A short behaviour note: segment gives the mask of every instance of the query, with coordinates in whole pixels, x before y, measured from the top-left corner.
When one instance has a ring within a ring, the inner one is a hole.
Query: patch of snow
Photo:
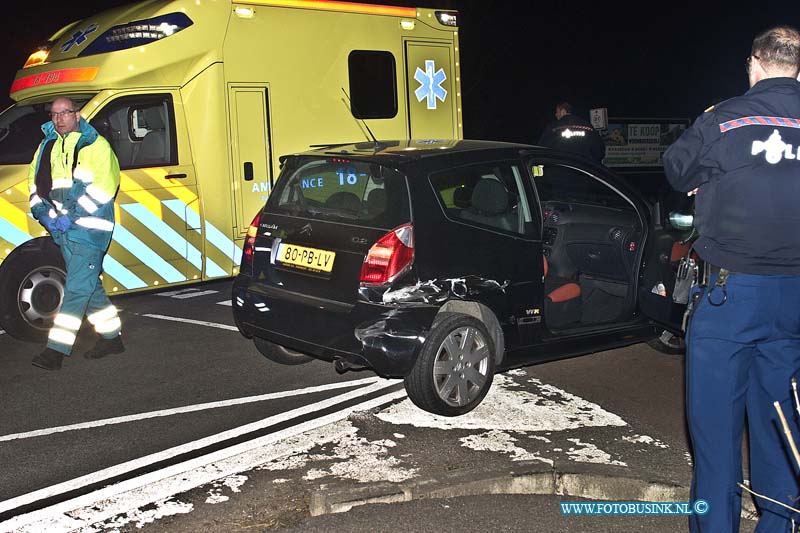
[[[529,381],[537,385],[538,393],[508,389],[516,385],[506,374],[495,375],[493,386],[481,404],[471,412],[457,417],[445,417],[431,414],[416,407],[408,399],[393,405],[377,413],[377,417],[387,422],[399,425],[406,424],[418,427],[445,429],[480,429],[523,432],[530,431],[561,431],[583,427],[626,426],[626,422],[618,416],[603,409],[599,406],[562,390],[534,379]]]
[[[540,461],[552,465],[553,461],[529,452],[523,448],[515,445],[517,439],[507,433],[497,430],[492,430],[486,433],[466,436],[459,439],[463,446],[478,451],[489,451],[502,453],[510,455],[513,461],[534,460]]]
[[[568,441],[572,442],[578,446],[583,446],[580,448],[571,448],[567,451],[567,455],[573,460],[577,462],[594,463],[606,464],[620,466],[628,466],[624,462],[616,460],[612,460],[610,454],[598,448],[593,444],[581,442],[579,438],[569,438]]]

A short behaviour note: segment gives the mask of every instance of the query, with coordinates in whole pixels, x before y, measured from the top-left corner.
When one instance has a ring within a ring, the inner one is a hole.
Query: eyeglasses
[[[68,115],[72,113],[76,113],[78,111],[76,110],[63,110],[65,111],[55,112],[51,112],[50,115],[53,120],[57,119],[58,118],[64,118]]]
[[[746,58],[746,71],[749,75],[751,69],[751,65],[752,59],[760,60],[761,58],[756,55],[752,54]]]

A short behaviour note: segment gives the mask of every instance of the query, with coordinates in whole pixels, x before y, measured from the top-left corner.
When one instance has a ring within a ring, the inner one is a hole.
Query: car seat
[[[365,204],[367,215],[371,218],[377,217],[385,212],[387,205],[387,197],[385,189],[377,188],[370,191],[367,196]]]
[[[361,202],[357,195],[353,193],[345,191],[340,191],[331,195],[325,202],[325,206],[328,208],[346,211],[353,213],[357,213],[361,207]]]
[[[144,120],[149,130],[145,135],[139,148],[134,158],[134,164],[138,166],[159,165],[168,164],[164,117],[162,115],[163,110],[159,107],[150,107],[140,110],[144,116]]]
[[[470,206],[463,210],[460,215],[462,219],[509,231],[516,231],[516,218],[510,210],[509,197],[505,187],[499,180],[483,178],[478,182],[472,192]]]
[[[545,296],[545,322],[550,329],[558,329],[572,323],[576,323],[580,321],[582,307],[581,296],[581,288],[579,284],[574,282],[555,278],[548,278],[549,267],[547,257],[543,256]]]

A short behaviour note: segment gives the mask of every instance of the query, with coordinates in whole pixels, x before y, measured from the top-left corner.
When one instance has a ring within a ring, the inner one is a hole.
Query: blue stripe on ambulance
[[[147,285],[144,281],[129,270],[108,254],[105,255],[103,262],[103,271],[113,278],[126,289],[135,289],[147,287]]]
[[[206,221],[206,239],[214,246],[224,253],[237,265],[241,263],[241,251],[232,240],[228,239],[225,235],[211,224]],[[191,209],[180,199],[162,201],[162,204],[184,221],[199,234],[201,223],[199,215]],[[230,275],[206,257],[206,275],[213,277],[225,276]]]
[[[140,203],[134,203],[130,204],[124,204],[120,206],[149,229],[158,237],[164,241],[168,246],[177,252],[182,255],[186,254],[189,262],[198,270],[202,270],[202,259],[200,251],[185,239],[176,231]]]
[[[0,238],[7,241],[15,247],[33,238],[29,234],[21,230],[0,216]]]
[[[150,248],[139,239],[121,225],[117,225],[113,234],[113,239],[138,259],[145,265],[156,273],[169,283],[184,282],[187,278]]]

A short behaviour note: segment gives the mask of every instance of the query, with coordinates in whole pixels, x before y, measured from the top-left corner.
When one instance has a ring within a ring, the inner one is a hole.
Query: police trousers
[[[772,402],[779,401],[793,432],[797,429],[798,423],[791,390],[791,379],[800,372],[800,276],[765,276],[730,274],[724,291],[714,285],[717,275],[713,274],[705,289],[695,287],[692,291],[701,293],[687,331],[686,408],[692,446],[694,467],[691,495],[693,501],[701,499],[708,503],[708,513],[690,516],[690,531],[708,533],[739,531],[742,491],[736,484],[742,481],[742,442],[746,416],[748,427],[751,488],[757,492],[796,508],[799,494],[798,470]],[[756,531],[774,533],[790,531],[792,517],[800,523],[800,516],[762,499],[755,498],[761,514]]]
[[[70,354],[85,314],[98,334],[106,338],[114,338],[120,334],[120,323],[116,309],[111,303],[106,294],[99,277],[102,271],[102,263],[105,252],[79,242],[72,241],[61,233],[56,240],[60,247],[67,271],[65,291],[60,309],[54,320],[54,324],[49,333],[47,346],[66,355]]]

